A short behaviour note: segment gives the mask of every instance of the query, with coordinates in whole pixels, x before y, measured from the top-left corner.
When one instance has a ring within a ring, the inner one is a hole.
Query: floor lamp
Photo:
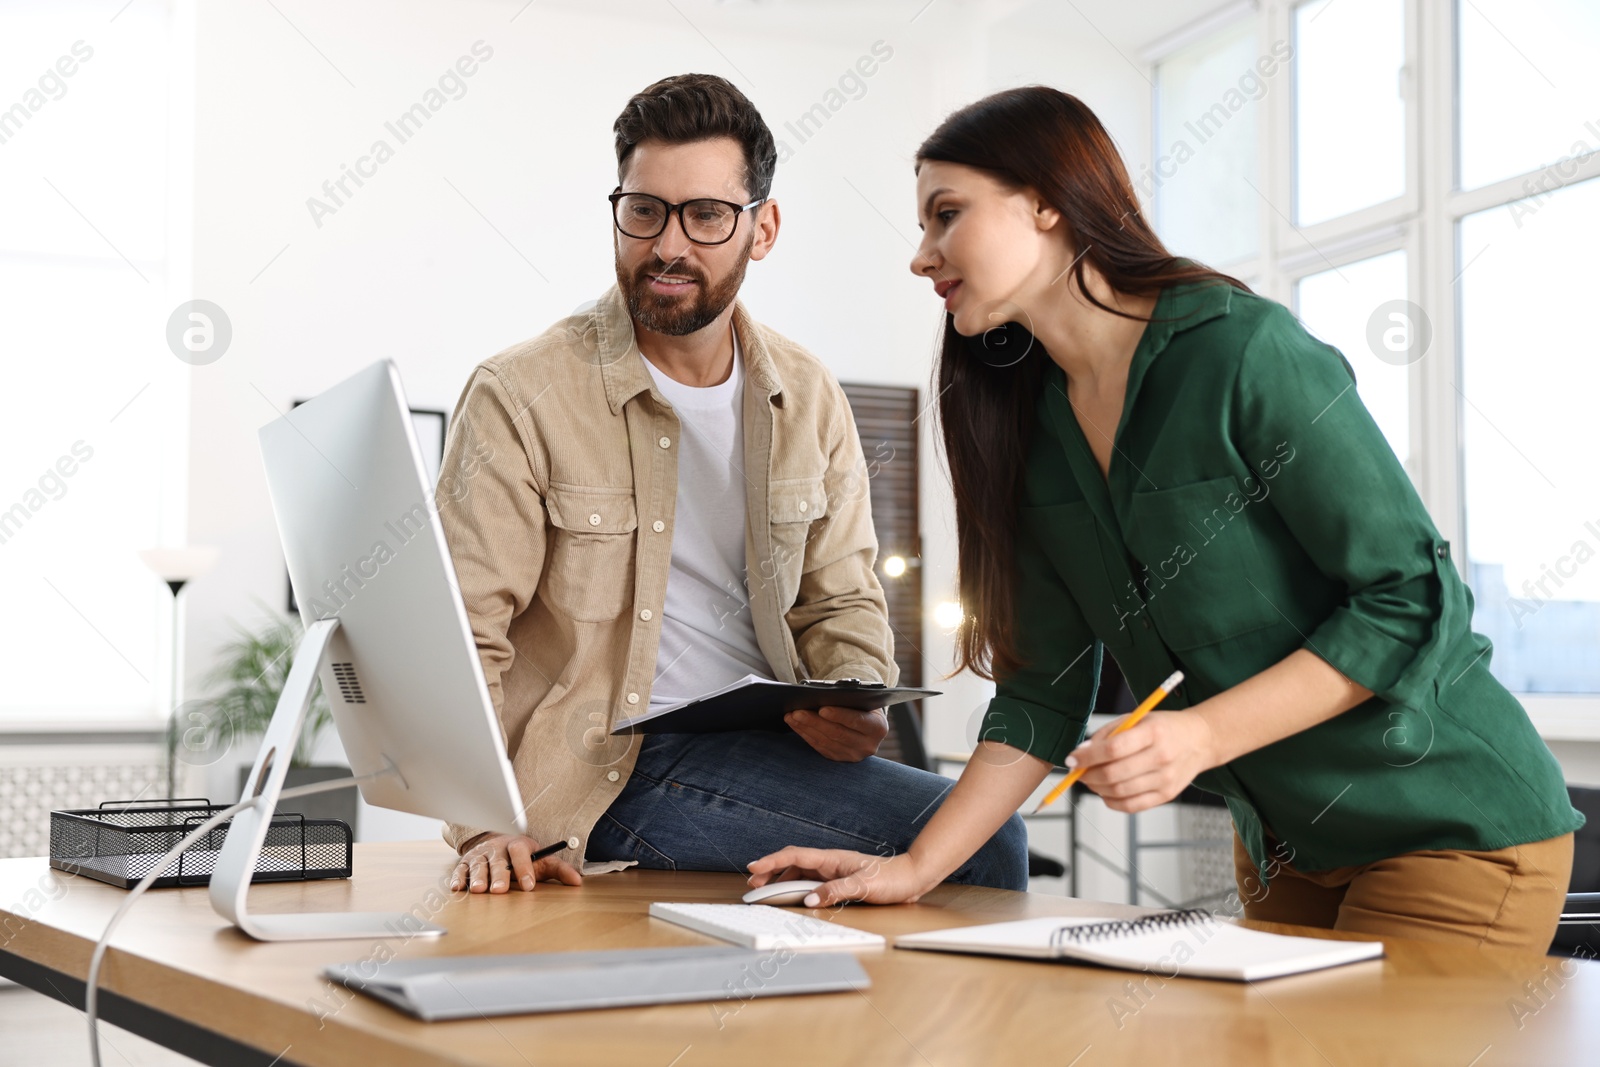
[[[176,747],[172,735],[174,719],[183,703],[183,662],[181,592],[189,581],[208,571],[216,562],[218,550],[212,547],[192,546],[184,548],[158,548],[139,551],[140,559],[166,583],[172,594],[171,635],[171,707],[165,732],[167,799],[174,799],[176,792]]]

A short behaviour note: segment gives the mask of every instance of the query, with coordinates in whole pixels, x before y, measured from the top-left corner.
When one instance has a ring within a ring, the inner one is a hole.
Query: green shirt
[[[1097,687],[1102,650],[1109,651],[1140,698],[1178,668],[1186,680],[1159,708],[1185,708],[1220,693],[1306,647],[1376,696],[1346,713],[1200,774],[1195,784],[1225,797],[1242,840],[1265,880],[1268,833],[1290,850],[1297,870],[1326,870],[1425,849],[1491,850],[1566,834],[1584,823],[1568,801],[1560,768],[1515,698],[1489,674],[1490,641],[1470,629],[1472,598],[1411,482],[1355,391],[1353,372],[1337,350],[1314,339],[1282,305],[1220,284],[1187,284],[1164,289],[1133,357],[1108,475],[1103,477],[1068,402],[1065,373],[1051,364],[1038,402],[1017,531],[1016,631],[1027,667],[999,679],[982,734],[1058,764],[1081,740]]]

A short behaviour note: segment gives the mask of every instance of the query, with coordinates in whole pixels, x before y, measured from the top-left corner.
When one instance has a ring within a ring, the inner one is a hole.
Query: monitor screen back
[[[352,769],[358,775],[373,773],[391,761],[399,772],[362,784],[362,795],[372,804],[495,831],[523,830],[522,805],[491,701],[397,370],[384,359],[260,429],[260,436],[272,504],[303,623],[336,616],[340,623],[319,674]]]

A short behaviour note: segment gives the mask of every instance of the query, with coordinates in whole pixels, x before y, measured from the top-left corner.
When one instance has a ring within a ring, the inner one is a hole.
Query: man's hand
[[[450,887],[453,892],[467,887],[471,893],[506,893],[513,883],[525,891],[532,891],[539,881],[553,878],[572,886],[582,885],[582,874],[565,860],[551,856],[533,862],[530,855],[540,847],[532,838],[522,835],[493,834],[487,833],[472,839],[453,872]]]
[[[1171,801],[1201,772],[1221,762],[1213,756],[1214,743],[1209,722],[1193,709],[1177,712],[1152,712],[1136,725],[1119,734],[1111,733],[1122,720],[1107,724],[1069,754],[1068,765],[1087,768],[1080,781],[1102,797],[1108,809],[1133,814]]]
[[[825,882],[805,898],[803,906],[811,908],[827,907],[850,900],[887,904],[915,901],[940,882],[921,869],[911,853],[885,857],[847,850],[827,850],[789,846],[749,863],[750,885],[759,887],[770,882],[801,879]]]
[[[887,715],[884,710],[864,711],[827,705],[818,711],[799,710],[786,713],[785,722],[817,751],[830,759],[843,762],[858,762],[874,754],[889,731]]]

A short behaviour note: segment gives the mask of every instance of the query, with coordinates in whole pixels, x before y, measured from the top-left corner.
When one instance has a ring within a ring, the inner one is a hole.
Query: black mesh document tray
[[[131,888],[153,869],[163,855],[203,821],[227,807],[199,798],[154,802],[107,802],[95,808],[51,811],[50,865],[57,869],[86,876],[123,888]],[[274,815],[251,882],[289,881],[346,878],[352,875],[352,831],[342,820],[307,819],[296,813]],[[224,822],[185,849],[177,863],[153,883],[153,887],[207,885],[230,824]]]

